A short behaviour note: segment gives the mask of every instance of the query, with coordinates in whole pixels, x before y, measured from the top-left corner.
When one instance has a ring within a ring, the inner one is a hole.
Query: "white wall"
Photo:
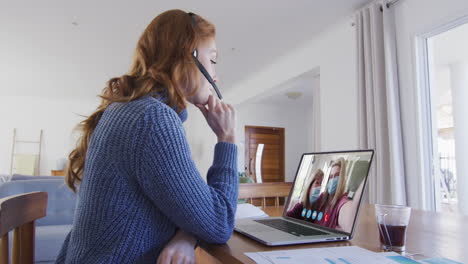
[[[395,13],[398,63],[399,67],[401,105],[402,109],[403,132],[405,148],[405,168],[409,193],[408,194],[408,201],[410,205],[417,208],[430,209],[430,204],[426,198],[430,196],[422,190],[430,179],[424,177],[429,177],[431,172],[423,170],[420,166],[420,162],[423,158],[423,154],[421,149],[423,144],[420,134],[422,128],[421,121],[420,102],[418,96],[419,91],[417,88],[415,57],[415,37],[419,35],[425,34],[440,26],[452,21],[460,17],[468,14],[468,1],[464,0],[431,1],[423,0],[402,0],[393,6]]]
[[[0,119],[2,124],[0,128],[0,174],[9,174],[13,132],[13,128],[17,128],[18,138],[24,140],[34,140],[38,138],[40,129],[43,129],[43,147],[41,155],[40,175],[50,175],[51,170],[56,169],[56,162],[58,158],[66,157],[76,144],[77,134],[72,131],[84,118],[79,115],[87,116],[95,110],[99,103],[98,99],[74,99],[12,96],[1,96],[0,101]],[[214,151],[214,146],[217,142],[216,137],[197,108],[188,106],[189,118],[184,124],[194,160],[204,179],[213,159]],[[19,145],[19,152],[35,152],[38,148],[32,148],[23,144]]]
[[[72,133],[77,124],[84,119],[81,115],[87,116],[95,110],[99,103],[99,99],[73,99],[15,96],[0,96],[0,103],[0,174],[10,174],[10,160],[13,135],[13,128],[17,128],[17,132],[19,140],[34,140],[38,139],[40,129],[43,129],[43,147],[41,155],[40,175],[50,175],[50,171],[56,168],[57,159],[67,156],[76,144],[77,132]],[[197,108],[189,106],[189,118],[184,124],[194,160],[204,179],[213,160],[214,146],[217,142],[216,137]],[[37,149],[21,144],[17,150],[28,153],[37,151]]]
[[[351,19],[345,19],[329,27],[323,32],[297,48],[284,57],[280,58],[260,72],[254,74],[252,78],[240,83],[233,88],[231,93],[226,93],[226,100],[235,104],[239,104],[288,80],[313,69],[320,67],[320,124],[321,141],[317,149],[326,150],[353,149],[357,147],[357,108],[356,103],[357,99],[356,84],[356,67],[355,28],[351,26]]]
[[[186,132],[187,139],[192,153],[192,157],[202,177],[206,179],[206,174],[209,168],[212,164],[213,159],[214,155],[214,147],[217,142],[217,138],[207,123],[206,120],[202,114],[199,109],[189,104],[188,107],[188,118],[184,125]]]
[[[305,152],[311,151],[308,147],[309,142],[307,140],[310,136],[309,126],[306,124],[307,120],[311,120],[310,111],[305,106],[287,107],[278,107],[278,105],[258,104],[253,104],[249,103],[236,106],[237,116],[236,132],[238,151],[238,169],[240,173],[244,171],[245,146],[244,148],[245,134],[244,127],[247,125],[260,126],[281,127],[285,128],[285,181],[293,181],[300,157]],[[217,141],[216,137],[198,109],[190,105],[188,109],[188,118],[184,125],[191,150],[193,158],[203,178],[205,178],[207,172],[213,161],[214,147]]]
[[[468,145],[468,119],[466,118],[468,113],[468,104],[465,102],[468,97],[468,63],[464,62],[461,62],[450,66],[451,74],[451,87],[453,95],[453,115],[455,131],[454,130],[455,137],[456,165],[457,185],[458,207],[463,214],[468,215]]]
[[[43,148],[41,154],[40,175],[50,175],[50,171],[56,168],[56,160],[67,156],[71,149],[75,146],[76,134],[71,134],[74,128],[83,118],[78,115],[89,115],[97,106],[100,100],[96,99],[62,99],[54,98],[15,96],[0,96],[0,118],[1,122],[0,131],[0,174],[9,174],[10,170],[11,152],[13,137],[13,129],[16,128],[19,140],[38,140],[40,129],[43,129]],[[27,146],[23,143],[19,143],[17,151],[30,153],[38,150]]]
[[[242,104],[237,106],[237,116],[238,154],[238,166],[239,172],[245,171],[244,163],[245,155],[245,126],[257,126],[278,127],[285,128],[285,181],[289,182],[293,181],[301,155],[305,152],[311,152],[308,148],[307,141],[309,131],[307,123],[311,118],[305,106],[285,107],[279,105],[259,104]]]

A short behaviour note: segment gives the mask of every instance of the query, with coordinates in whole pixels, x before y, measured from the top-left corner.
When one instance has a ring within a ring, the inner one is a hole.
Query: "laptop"
[[[350,240],[353,236],[364,189],[367,179],[374,152],[373,150],[357,150],[353,151],[347,151],[312,153],[304,153],[301,158],[291,190],[287,200],[286,200],[282,217],[250,218],[236,220],[234,230],[242,234],[269,246],[273,246],[345,240]]]

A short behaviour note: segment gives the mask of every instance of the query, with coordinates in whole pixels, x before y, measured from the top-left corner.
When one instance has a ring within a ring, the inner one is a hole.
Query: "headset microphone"
[[[208,81],[213,87],[219,99],[222,99],[222,96],[219,90],[214,81],[209,74],[205,68],[200,62],[197,58],[197,50],[195,49],[192,55],[197,66],[202,73]]]
[[[198,59],[198,53],[197,49],[195,49],[192,54],[192,56],[197,66],[204,76],[212,86],[220,100],[221,98],[222,100],[222,96],[219,90],[214,81],[205,68],[200,62]],[[194,15],[196,14],[189,12],[191,13],[187,13],[191,16],[192,20],[192,25],[194,25],[194,27],[196,23]]]

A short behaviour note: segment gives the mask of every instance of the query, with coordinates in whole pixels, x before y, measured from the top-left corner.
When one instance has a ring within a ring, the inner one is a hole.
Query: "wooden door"
[[[285,140],[284,136],[285,132],[285,128],[249,126],[245,126],[245,167],[246,175],[252,178],[256,183],[256,170],[255,165],[257,150],[259,144],[264,144],[263,153],[261,163],[261,174],[263,182],[284,182],[285,176]]]

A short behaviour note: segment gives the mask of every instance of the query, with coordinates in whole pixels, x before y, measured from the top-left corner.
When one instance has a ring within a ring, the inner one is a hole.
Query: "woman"
[[[320,191],[324,175],[324,173],[321,169],[317,169],[307,190],[303,196],[300,203],[297,203],[292,209],[288,211],[286,215],[292,217],[300,219],[305,217],[305,219],[310,218],[310,214],[307,218],[307,210],[312,209],[316,202],[320,194]]]
[[[159,15],[149,24],[138,41],[133,63],[128,74],[110,80],[101,95],[102,102],[94,113],[81,123],[82,137],[70,155],[66,182],[70,188],[78,193],[78,200],[72,229],[65,240],[56,263],[194,263],[194,248],[197,238],[212,243],[225,243],[232,235],[238,190],[237,167],[237,149],[235,144],[235,112],[232,106],[213,97],[209,82],[200,73],[193,56],[196,48],[198,59],[215,81],[217,80],[214,66],[216,59],[215,29],[213,25],[199,16],[179,10],[170,10]],[[212,166],[208,172],[206,185],[193,162],[182,124],[187,118],[186,102],[197,105],[218,139]]]
[[[318,211],[318,215],[314,223],[331,228],[335,228],[339,225],[338,223],[338,219],[341,207],[347,202],[348,202],[347,193],[345,193],[346,181],[346,161],[342,158],[340,158],[331,164],[331,170],[328,179],[327,189],[322,193],[316,202],[320,204]]]

